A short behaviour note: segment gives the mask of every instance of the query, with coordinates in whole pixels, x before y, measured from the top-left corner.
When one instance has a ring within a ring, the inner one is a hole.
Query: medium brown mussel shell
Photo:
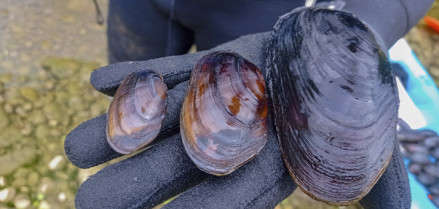
[[[107,118],[107,141],[114,150],[122,154],[128,154],[147,146],[158,134],[161,128],[162,122],[165,116],[167,104],[167,87],[160,75],[150,70],[143,70],[141,71],[132,73],[125,78],[120,85],[110,105]]]
[[[266,143],[267,139],[267,99],[265,93],[265,83],[262,73],[256,66],[237,54],[226,52],[213,52],[203,57],[193,69],[183,105],[180,120],[180,127],[184,148],[191,159],[202,171],[215,175],[227,175],[257,155]]]
[[[284,160],[289,171],[298,186],[306,193],[315,199],[336,205],[345,205],[358,201],[368,193],[385,170],[391,156],[395,141],[398,104],[397,89],[386,57],[379,47],[371,31],[359,20],[351,14],[339,11],[315,8],[300,8],[285,16],[277,23],[268,46],[267,71],[267,78],[277,136]]]

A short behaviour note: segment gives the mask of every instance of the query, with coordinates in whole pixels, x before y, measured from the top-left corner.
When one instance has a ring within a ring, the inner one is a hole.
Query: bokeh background
[[[110,99],[94,90],[89,83],[90,74],[94,69],[107,64],[105,25],[96,24],[97,14],[92,0],[81,1],[35,0],[0,0],[0,209],[13,208],[39,208],[44,209],[74,208],[74,198],[77,188],[89,176],[101,169],[104,165],[88,169],[80,169],[69,163],[64,153],[64,139],[68,132],[84,121],[106,112]],[[439,34],[426,26],[421,20],[405,37],[423,64],[439,85]],[[330,206],[310,199],[298,189],[291,196],[279,204],[275,209],[336,208],[362,208],[358,204],[345,207]],[[439,0],[437,0],[428,14],[439,19]],[[97,0],[105,18],[108,8],[108,0]]]

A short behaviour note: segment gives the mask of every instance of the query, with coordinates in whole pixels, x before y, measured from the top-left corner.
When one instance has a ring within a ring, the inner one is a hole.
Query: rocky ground
[[[101,169],[103,166],[87,169],[78,169],[70,163],[65,156],[63,146],[66,134],[83,121],[103,113],[107,110],[110,100],[93,89],[89,83],[90,72],[95,68],[106,65],[106,50],[105,27],[96,23],[96,12],[92,1],[64,1],[48,0],[44,1],[32,0],[23,1],[9,0],[1,0],[0,5],[0,209],[7,208],[74,208],[74,195],[79,185],[90,175]],[[421,21],[406,37],[425,66],[436,79],[439,85],[439,33],[434,32]],[[276,208],[294,209],[307,208],[338,208],[317,202],[297,190],[293,195],[279,204]],[[107,9],[107,0],[98,0],[104,13]],[[439,2],[435,8],[429,13],[439,18]],[[345,208],[360,208],[362,206],[354,205]]]

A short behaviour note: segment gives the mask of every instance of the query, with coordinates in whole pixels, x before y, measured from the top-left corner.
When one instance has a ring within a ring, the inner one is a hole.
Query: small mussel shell
[[[190,81],[182,108],[180,120],[180,126],[183,143],[187,153],[194,163],[205,172],[216,175],[227,175],[257,155],[267,141],[267,126],[266,122],[267,110],[267,99],[265,93],[265,82],[262,74],[257,67],[237,54],[226,52],[213,52],[203,57],[196,65],[192,72]]]
[[[351,14],[339,11],[313,8],[301,8],[285,16],[277,23],[268,47],[267,70],[267,78],[278,139],[284,160],[291,175],[301,189],[315,199],[336,205],[345,205],[358,201],[367,194],[385,170],[391,156],[395,142],[398,104],[397,91],[388,61],[380,49],[372,33],[364,24]]]
[[[153,71],[149,70],[140,71],[132,73],[125,78],[120,85],[112,101],[108,112],[107,135],[107,141],[114,150],[122,154],[128,154],[133,152],[146,146],[156,137],[160,130],[165,115],[167,104],[167,87],[162,77]]]

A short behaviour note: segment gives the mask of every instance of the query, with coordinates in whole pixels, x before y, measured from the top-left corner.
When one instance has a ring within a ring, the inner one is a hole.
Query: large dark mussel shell
[[[267,110],[267,99],[265,93],[265,82],[262,74],[257,67],[237,54],[226,52],[213,52],[203,57],[196,65],[192,72],[190,82],[182,108],[180,120],[181,133],[184,146],[190,158],[202,170],[213,175],[227,175],[257,155],[267,141],[267,126],[266,122]]]
[[[364,24],[351,14],[339,11],[313,8],[300,8],[285,16],[277,23],[268,47],[267,77],[277,134],[284,160],[292,177],[305,193],[318,200],[337,205],[345,205],[359,200],[368,193],[384,171],[390,159],[396,135],[396,127],[398,104],[397,91],[387,58],[380,50],[372,33]]]
[[[114,150],[122,154],[128,154],[133,152],[146,146],[156,137],[160,130],[165,115],[167,104],[167,87],[160,75],[150,70],[145,70],[132,73],[125,78],[120,85],[112,101],[108,112],[107,137],[107,141]]]

